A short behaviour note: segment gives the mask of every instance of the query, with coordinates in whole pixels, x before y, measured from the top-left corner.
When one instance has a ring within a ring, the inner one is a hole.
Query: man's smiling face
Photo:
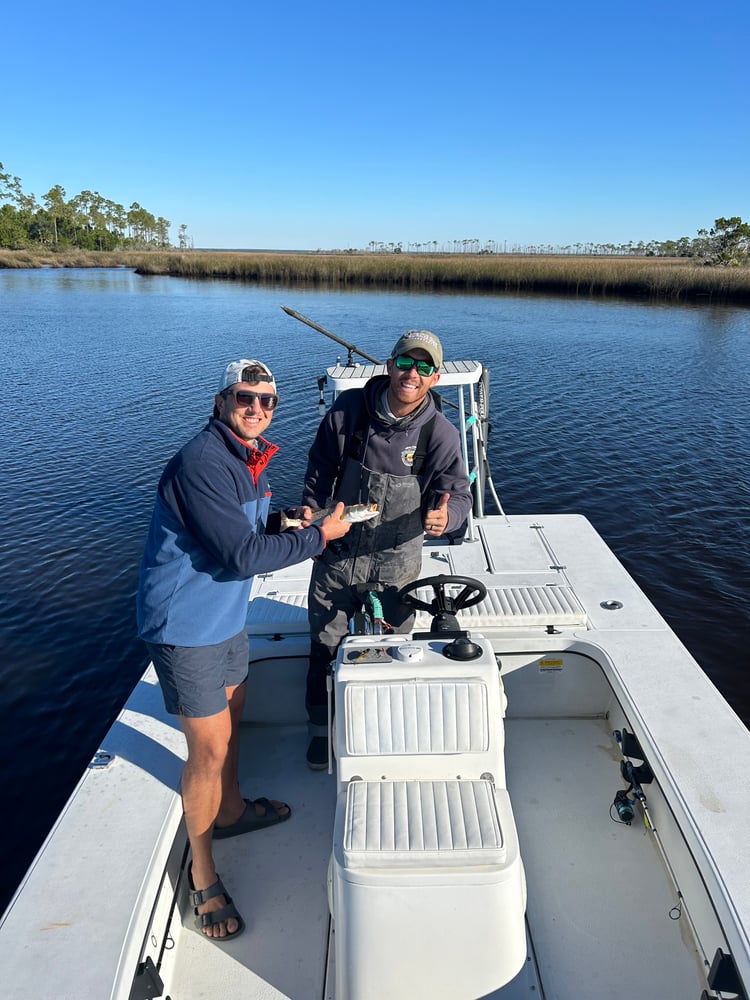
[[[259,397],[264,396],[275,397],[274,387],[270,383],[261,381],[250,383],[240,382],[233,385],[222,393],[215,396],[215,401],[218,411],[218,418],[245,442],[251,443],[265,432],[272,420],[273,410],[264,408]],[[252,402],[243,402],[243,396],[246,392],[252,396]]]
[[[399,417],[404,416],[416,409],[430,390],[439,380],[439,373],[436,369],[431,375],[425,376],[418,374],[416,366],[412,366],[409,370],[401,370],[396,365],[395,359],[391,358],[386,361],[387,371],[390,377],[390,384],[388,392],[388,401],[394,415]],[[407,357],[415,361],[424,361],[432,365],[432,360],[429,354],[421,349],[416,348],[409,351]]]

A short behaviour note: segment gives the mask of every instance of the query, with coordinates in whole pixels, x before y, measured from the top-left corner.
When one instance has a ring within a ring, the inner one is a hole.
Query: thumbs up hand
[[[436,507],[426,513],[424,526],[426,533],[434,537],[438,537],[443,534],[446,529],[448,521],[448,502],[450,498],[450,493],[443,493],[439,498]]]

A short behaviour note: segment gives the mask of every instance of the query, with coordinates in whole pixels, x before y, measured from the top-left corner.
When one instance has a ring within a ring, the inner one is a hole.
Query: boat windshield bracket
[[[140,963],[131,990],[129,1000],[153,1000],[163,995],[164,986],[156,966],[151,957],[147,955],[146,960]]]
[[[723,952],[721,948],[717,948],[707,979],[711,990],[722,994],[726,993],[735,995],[740,1000],[748,1000],[748,995],[742,983],[734,960],[731,954]]]

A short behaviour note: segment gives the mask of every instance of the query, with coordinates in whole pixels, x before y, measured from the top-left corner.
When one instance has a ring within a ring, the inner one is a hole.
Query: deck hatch
[[[309,633],[307,610],[307,589],[303,590],[281,590],[254,597],[249,606],[246,622],[246,629],[250,635],[257,635],[281,633],[294,634]]]
[[[484,628],[506,626],[516,627],[557,625],[566,626],[587,626],[587,616],[571,587],[557,584],[550,585],[488,586],[487,596],[479,603],[458,613],[457,618],[462,628]],[[246,627],[250,635],[282,633],[293,634],[305,634],[309,631],[307,615],[307,589],[301,589],[298,585],[287,589],[283,586],[256,596],[249,605]],[[420,630],[429,628],[433,616],[426,612],[418,611],[414,628]],[[430,588],[421,588],[416,592],[419,599],[429,602],[435,595]],[[448,593],[455,594],[462,588],[448,588]]]
[[[585,626],[587,622],[586,614],[570,586],[554,585],[515,586],[488,586],[487,595],[481,602],[458,613],[457,618],[463,628],[485,628],[495,626],[561,625],[574,626]],[[419,611],[414,628],[428,628],[431,620],[429,613]],[[424,601],[431,601],[434,595],[428,587],[417,591],[417,596]],[[458,593],[461,587],[449,588],[448,593]]]

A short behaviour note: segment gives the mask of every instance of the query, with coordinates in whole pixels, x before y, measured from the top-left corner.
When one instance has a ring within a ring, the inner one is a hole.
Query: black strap
[[[349,445],[346,455],[351,458],[361,463],[364,457],[364,438],[369,422],[365,399],[362,395],[360,410],[357,417],[357,422],[350,438]],[[423,468],[437,414],[433,413],[429,420],[424,423],[420,429],[419,435],[414,454],[411,471],[413,475],[419,475]],[[341,474],[343,470],[340,470],[339,479]]]
[[[436,417],[434,413],[431,418],[421,427],[418,440],[413,459],[412,466],[412,475],[418,475],[421,473],[429,446],[430,441]]]
[[[363,447],[365,432],[368,422],[367,409],[365,403],[364,395],[362,393],[359,412],[357,416],[357,422],[350,438],[347,452],[345,457],[350,457],[357,461],[361,462],[363,458]],[[340,470],[339,477],[343,470]]]

